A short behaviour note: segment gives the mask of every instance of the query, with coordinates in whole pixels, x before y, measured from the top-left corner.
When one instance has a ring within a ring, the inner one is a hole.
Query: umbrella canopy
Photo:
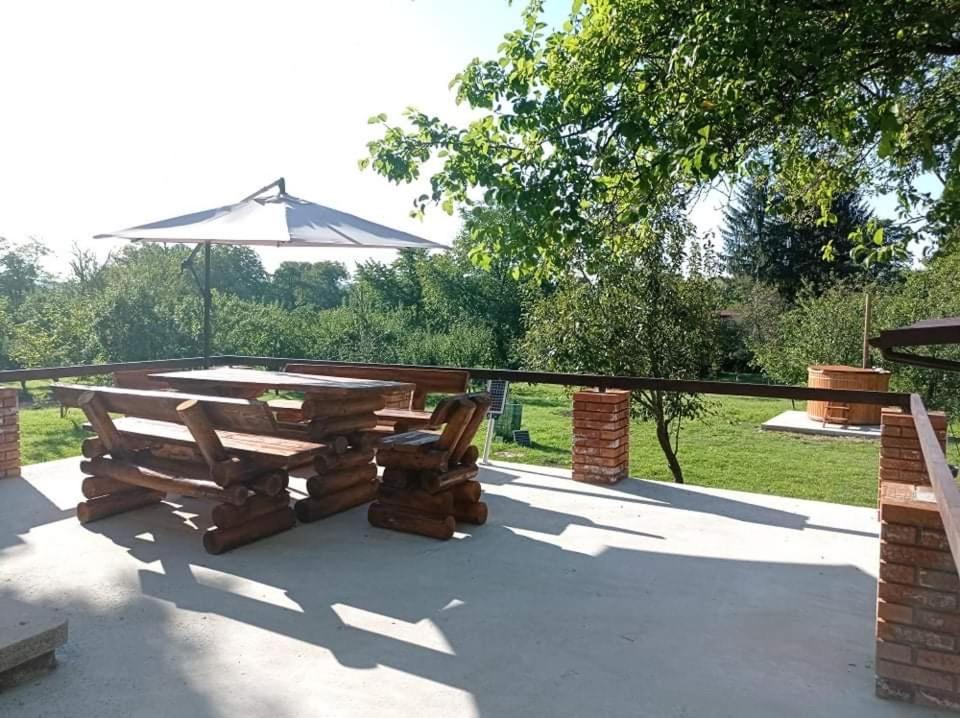
[[[401,248],[447,249],[445,246],[402,231],[383,226],[348,213],[301,199],[286,193],[285,182],[282,178],[237,203],[193,213],[96,236],[96,238],[115,238],[145,242],[180,243],[209,243],[288,247]]]
[[[210,288],[211,244],[295,247],[388,248],[448,249],[446,246],[287,194],[284,179],[281,178],[235,204],[193,213],[110,233],[96,235],[95,239],[123,239],[139,242],[180,243],[197,244],[193,251],[183,264],[183,269],[189,269],[197,281],[203,301],[203,349],[205,364],[209,364],[211,333],[211,315],[212,301]],[[204,252],[204,272],[202,282],[197,275],[193,263],[194,257],[202,247]]]

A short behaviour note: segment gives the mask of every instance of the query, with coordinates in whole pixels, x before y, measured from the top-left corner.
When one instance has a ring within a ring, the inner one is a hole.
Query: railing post
[[[886,408],[882,414],[879,484],[879,505],[881,524],[880,560],[877,603],[876,688],[877,696],[933,707],[960,711],[960,580],[946,535],[937,500],[931,487],[913,415]],[[943,450],[945,441],[946,417],[934,411],[928,416]]]
[[[573,395],[573,426],[572,449],[573,480],[597,483],[615,483],[627,477],[629,470],[629,412],[630,392],[625,390],[609,389],[600,391],[592,390],[582,390]]]
[[[18,477],[21,473],[19,438],[18,392],[16,388],[2,387],[0,391],[0,479]]]

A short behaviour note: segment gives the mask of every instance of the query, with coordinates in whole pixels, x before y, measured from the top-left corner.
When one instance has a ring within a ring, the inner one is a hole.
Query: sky
[[[73,241],[104,255],[114,244],[91,239],[92,235],[236,201],[283,175],[289,193],[447,244],[455,237],[459,222],[436,209],[422,222],[409,217],[416,188],[391,184],[356,164],[377,132],[366,120],[381,111],[396,119],[409,104],[453,120],[467,116],[455,103],[448,82],[474,57],[493,57],[504,34],[518,27],[524,1],[491,0],[191,1],[169,0],[161,3],[97,0],[50,2],[0,2],[0,235],[14,241],[37,236],[55,251],[48,263],[53,271],[63,270]],[[285,260],[339,259],[349,264],[369,256],[389,260],[390,253],[266,248],[260,253],[269,271]],[[547,19],[560,20],[569,7],[569,0],[552,0]]]
[[[398,122],[404,108],[411,105],[454,122],[469,120],[466,109],[456,106],[449,82],[473,57],[492,58],[504,34],[519,27],[524,0],[282,0],[250,2],[243,0],[172,0],[150,4],[120,0],[0,2],[0,236],[17,242],[33,236],[52,248],[47,269],[62,273],[74,241],[104,257],[118,243],[92,239],[93,235],[234,202],[283,175],[292,194],[443,243],[452,242],[460,223],[436,207],[422,222],[409,217],[412,201],[425,187],[394,186],[371,171],[360,172],[357,164],[378,132],[366,119],[382,111]],[[390,251],[258,249],[269,271],[283,261],[341,260],[350,266],[371,256],[389,262]],[[703,233],[718,227],[723,198],[715,192],[693,209],[692,220]],[[572,0],[546,0],[546,19],[553,27],[563,22]],[[885,216],[893,209],[881,201],[873,205]]]

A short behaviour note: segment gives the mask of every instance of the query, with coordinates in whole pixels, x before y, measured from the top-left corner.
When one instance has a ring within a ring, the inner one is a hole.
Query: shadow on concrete
[[[876,538],[879,534],[841,527],[826,526],[810,523],[808,515],[763,506],[747,501],[740,501],[723,496],[701,492],[669,483],[649,480],[628,479],[602,488],[608,490],[606,497],[612,501],[674,507],[683,510],[716,515],[735,520],[797,530],[820,530]],[[591,491],[587,488],[577,488],[577,484],[572,481],[567,485],[537,483],[515,474],[487,469],[484,475],[490,477],[489,483],[510,484],[536,489],[582,495],[593,498],[602,497],[596,490]],[[521,473],[557,478],[555,474],[525,470]]]
[[[37,527],[73,516],[75,512],[71,509],[61,509],[44,494],[22,477],[0,479],[0,551],[23,543],[22,536]]]
[[[142,684],[119,678],[102,686],[121,701],[146,690],[143,706],[155,706],[148,714],[177,713],[164,689],[187,691],[175,700],[183,715],[218,715],[214,698],[186,674],[191,648],[189,636],[204,615],[235,621],[237,633],[252,628],[326,649],[340,666],[360,671],[384,667],[469,693],[478,715],[580,716],[585,715],[856,715],[847,706],[887,709],[872,697],[872,649],[875,580],[853,566],[718,559],[670,553],[669,541],[658,535],[597,524],[576,513],[551,510],[498,493],[489,495],[491,522],[445,543],[368,527],[363,510],[356,510],[267,539],[219,557],[204,553],[200,540],[210,504],[191,501],[139,510],[83,527],[108,539],[137,559],[141,595],[121,610],[135,621],[112,624],[103,639],[113,651],[143,656],[150,679]],[[625,482],[611,500],[671,507],[790,529],[802,529],[807,517],[647,482]],[[294,666],[298,656],[264,650],[264,666],[255,683],[272,718],[303,715],[289,694],[336,694],[319,671],[313,685],[295,686],[276,682],[276,664]],[[606,545],[594,553],[566,548],[530,534],[559,536],[572,527],[579,532],[615,532],[627,547]],[[385,695],[397,716],[419,713],[423,696],[391,692],[391,683],[381,677],[366,696],[351,697],[374,708]],[[526,486],[516,475],[487,469],[482,477],[489,484]],[[105,609],[95,603],[70,605],[78,622]],[[577,491],[559,482],[536,490]],[[338,714],[337,703],[330,702],[325,713]],[[158,609],[166,605],[181,609],[171,614]],[[97,684],[104,676],[96,671],[89,679]],[[584,492],[593,502],[607,498]]]

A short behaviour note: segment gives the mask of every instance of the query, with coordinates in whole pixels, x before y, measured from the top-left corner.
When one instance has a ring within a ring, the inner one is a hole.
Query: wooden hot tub
[[[838,365],[813,365],[808,367],[808,386],[818,388],[849,389],[875,391],[887,391],[889,387],[890,372],[880,369],[862,368]],[[862,404],[845,404],[836,402],[816,401],[808,401],[806,407],[807,414],[811,419],[833,423],[843,423],[857,425],[879,425],[882,407],[878,405]]]

